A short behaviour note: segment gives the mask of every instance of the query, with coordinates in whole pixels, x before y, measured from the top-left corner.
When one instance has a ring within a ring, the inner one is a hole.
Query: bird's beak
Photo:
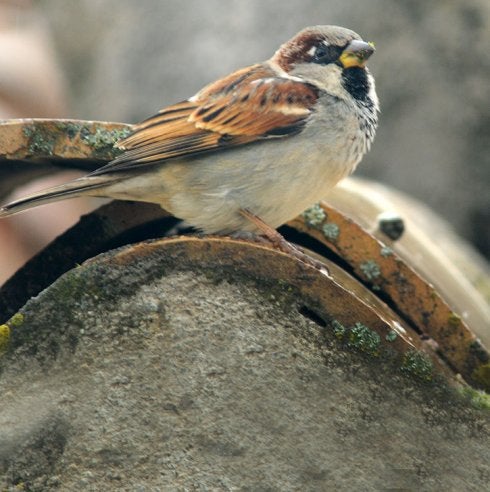
[[[344,68],[357,67],[364,67],[368,59],[375,51],[374,44],[358,40],[352,40],[349,44],[344,50],[338,59]]]

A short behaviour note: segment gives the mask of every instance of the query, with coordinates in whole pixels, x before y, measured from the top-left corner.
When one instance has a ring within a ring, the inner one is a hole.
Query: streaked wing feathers
[[[318,97],[317,91],[313,86],[287,78],[278,77],[267,65],[257,65],[239,71],[206,87],[191,99],[163,109],[154,116],[133,127],[133,133],[118,143],[118,147],[126,151],[110,163],[93,173],[98,174],[127,170],[138,166],[201,153],[243,144],[265,138],[285,136],[299,132],[309,116]]]

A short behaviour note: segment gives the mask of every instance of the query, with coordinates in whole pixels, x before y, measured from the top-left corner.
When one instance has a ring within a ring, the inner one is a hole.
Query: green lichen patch
[[[389,342],[393,342],[397,339],[398,335],[398,333],[394,330],[390,330],[385,337],[385,339]]]
[[[424,353],[417,350],[409,350],[404,354],[402,362],[401,370],[422,380],[427,381],[431,381],[433,378],[433,364],[429,357]]]
[[[65,121],[61,121],[56,123],[56,128],[60,131],[65,135],[71,140],[75,139],[75,138],[80,132],[83,127],[81,124],[74,123],[74,122]]]
[[[381,339],[378,333],[377,333],[358,321],[349,331],[348,338],[348,345],[368,354],[374,356],[379,356]]]
[[[317,228],[327,219],[326,215],[324,211],[319,204],[316,204],[311,207],[305,210],[302,215],[304,219],[306,224],[310,227]]]
[[[381,346],[381,338],[378,333],[372,330],[360,322],[356,322],[353,326],[347,327],[337,320],[330,321],[330,323],[334,336],[340,341],[345,343],[349,347],[375,357],[380,356]]]
[[[322,227],[322,231],[324,235],[327,239],[331,241],[335,241],[338,237],[340,232],[340,228],[337,224],[332,222],[327,222],[329,223],[325,223]]]
[[[56,136],[51,133],[50,131],[43,127],[33,124],[24,127],[23,132],[28,140],[27,147],[29,155],[38,156],[49,156],[53,155],[56,142]]]
[[[331,323],[332,329],[333,327],[333,332],[336,338],[340,340],[343,340],[347,331],[346,327],[336,320],[333,320]]]
[[[88,128],[83,128],[80,133],[82,141],[93,148],[94,152],[98,154],[100,153],[104,154],[110,151],[113,156],[118,155],[121,151],[113,147],[115,143],[129,135],[130,130],[127,128],[108,130],[102,127],[98,126],[94,132],[90,132]]]
[[[78,298],[90,291],[86,278],[83,274],[79,276],[74,274],[73,271],[70,271],[62,277],[57,283],[52,286],[53,295],[55,295],[61,308],[67,300],[69,302],[74,298]]]
[[[381,250],[380,251],[381,256],[386,257],[388,257],[394,254],[394,253],[393,249],[387,246],[382,246]]]
[[[365,277],[369,280],[372,281],[379,277],[381,275],[381,271],[380,267],[376,261],[372,260],[368,260],[360,264],[360,268]]]

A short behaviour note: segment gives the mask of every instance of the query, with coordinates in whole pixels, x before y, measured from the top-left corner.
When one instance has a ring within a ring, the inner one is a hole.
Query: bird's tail
[[[10,216],[31,208],[65,199],[72,198],[83,195],[104,196],[102,189],[110,183],[114,182],[113,177],[103,176],[86,176],[60,185],[45,189],[4,205],[0,209],[0,218]]]

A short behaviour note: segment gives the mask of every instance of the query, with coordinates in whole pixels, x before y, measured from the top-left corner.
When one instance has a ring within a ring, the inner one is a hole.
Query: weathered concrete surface
[[[72,271],[26,305],[12,329],[10,348],[0,361],[0,490],[121,490],[367,490],[485,490],[490,482],[489,416],[437,384],[425,384],[403,375],[392,363],[347,350],[336,340],[331,329],[320,325],[298,313],[303,300],[294,298],[288,285],[271,286],[228,268],[175,267],[161,253],[130,262],[108,261],[110,253]]]

